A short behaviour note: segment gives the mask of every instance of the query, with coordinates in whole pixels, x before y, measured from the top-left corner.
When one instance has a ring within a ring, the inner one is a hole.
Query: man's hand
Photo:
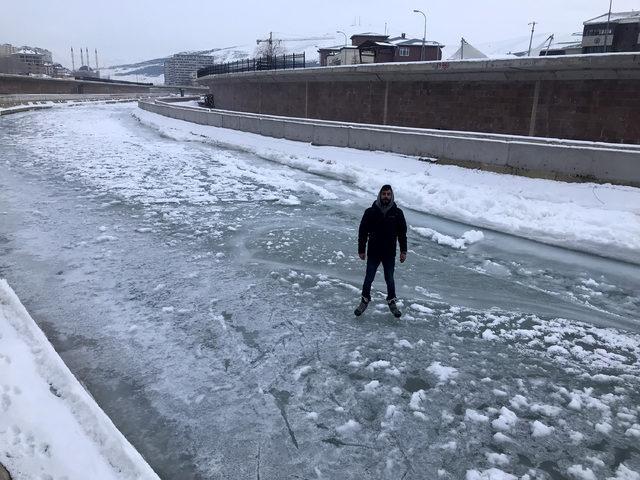
[[[358,253],[359,257],[361,260],[365,260],[366,257],[364,252],[360,253]]]
[[[405,252],[401,252],[400,255],[400,262],[403,263],[405,262],[407,255],[407,253]]]

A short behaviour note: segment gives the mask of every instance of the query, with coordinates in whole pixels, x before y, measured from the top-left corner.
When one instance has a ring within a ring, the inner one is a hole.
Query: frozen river
[[[386,309],[381,272],[374,283],[374,302],[361,319],[353,317],[365,266],[355,255],[357,228],[362,212],[375,198],[351,184],[287,167],[240,151],[170,138],[134,119],[134,104],[55,109],[0,118],[0,277],[6,278],[72,371],[163,479],[264,479],[297,478],[355,479],[516,478],[530,479],[635,478],[630,471],[640,472],[640,267],[483,230],[484,238],[462,250],[433,242],[410,229],[408,261],[396,267],[396,285],[405,315],[397,322]],[[474,228],[414,211],[402,204],[408,223],[415,228],[429,228],[455,238]]]

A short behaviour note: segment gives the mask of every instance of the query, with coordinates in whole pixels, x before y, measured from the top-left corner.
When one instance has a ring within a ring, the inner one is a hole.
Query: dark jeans
[[[384,271],[384,275],[387,287],[387,300],[395,298],[394,267],[395,269],[395,256],[391,257],[385,258],[375,258],[367,257],[367,267],[362,292],[362,296],[370,300],[371,296],[371,286],[375,277],[378,266],[382,263]]]

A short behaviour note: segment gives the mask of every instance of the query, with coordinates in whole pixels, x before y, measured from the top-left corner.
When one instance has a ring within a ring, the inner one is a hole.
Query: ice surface
[[[403,186],[396,191],[395,198],[417,210],[438,215],[481,227],[494,229],[552,244],[640,263],[640,223],[637,206],[640,202],[640,189],[608,185],[574,184],[491,173],[418,161],[414,158],[379,152],[370,152],[341,148],[312,146],[305,143],[265,137],[255,134],[193,124],[143,111],[134,114],[142,122],[177,140],[197,141],[239,149],[252,153],[271,161],[353,184],[371,193],[376,193],[382,177],[384,182]],[[460,247],[454,240],[425,229],[425,236]],[[473,233],[468,239],[477,239]]]
[[[406,314],[400,321],[389,316],[381,271],[374,282],[372,303],[360,319],[353,318],[365,265],[355,254],[358,221],[385,177],[376,154],[363,154],[361,162],[371,159],[371,172],[355,165],[351,178],[341,167],[342,149],[331,150],[332,159],[316,156],[317,170],[303,160],[313,146],[287,154],[275,148],[267,160],[245,150],[223,148],[201,140],[199,126],[175,133],[135,121],[131,105],[49,110],[0,118],[0,276],[7,278],[75,375],[162,478],[345,478],[530,478],[571,478],[567,470],[577,464],[602,478],[633,478],[640,469],[638,443],[640,392],[639,267],[531,242],[483,228],[483,239],[458,250],[410,231],[408,262],[396,265],[396,286]],[[389,167],[409,223],[459,240],[472,227],[424,214],[425,205],[408,208],[417,177],[403,159]],[[466,182],[492,177],[502,189],[501,176],[440,176],[457,170],[429,165],[420,188],[471,195]],[[596,190],[616,219],[617,193],[628,199],[629,189]],[[546,198],[540,183],[520,184],[520,196]],[[551,187],[557,199],[548,212],[568,201],[567,190]],[[533,437],[536,422],[548,427],[548,436]],[[578,203],[585,216],[591,207],[579,194]],[[592,186],[568,186],[592,196]],[[300,203],[281,204],[293,195]]]

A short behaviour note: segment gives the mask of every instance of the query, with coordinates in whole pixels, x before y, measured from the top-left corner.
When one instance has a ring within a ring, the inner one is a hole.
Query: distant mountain
[[[171,56],[167,56],[135,63],[116,65],[101,69],[101,77],[130,81],[147,82],[158,84],[164,84],[164,63]],[[318,63],[318,48],[335,45],[337,40],[331,35],[300,40],[292,39],[284,39],[285,48],[290,53],[305,53],[307,64],[313,65]],[[178,52],[180,54],[195,54],[212,56],[216,63],[232,62],[254,57],[255,51],[255,45],[238,45],[229,47],[215,48],[207,50]]]
[[[168,56],[135,63],[116,65],[101,69],[101,77],[108,78],[131,81],[148,82],[156,84],[164,84],[164,62],[172,56]],[[243,59],[250,57],[252,52],[249,46],[231,46],[233,47],[216,48],[208,50],[179,52],[179,54],[190,54],[209,55],[214,57],[215,61],[221,63]]]

